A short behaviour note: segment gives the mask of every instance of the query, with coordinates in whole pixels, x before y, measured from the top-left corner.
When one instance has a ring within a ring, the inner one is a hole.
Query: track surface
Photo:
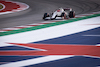
[[[13,0],[11,1],[16,1],[25,3],[29,5],[30,7],[30,9],[20,12],[11,14],[4,15],[0,16],[0,29],[5,28],[17,26],[29,24],[34,23],[38,23],[42,21],[45,21],[41,19],[43,18],[42,17],[45,12],[49,12],[53,11],[58,8],[60,7],[67,8],[65,7],[70,7],[74,9],[76,12],[76,14],[81,14],[93,12],[98,11],[100,11],[100,0]]]
[[[17,1],[27,3],[30,7],[31,8],[23,12],[20,12],[12,14],[4,15],[0,16],[0,28],[10,27],[24,25],[32,23],[38,23],[44,20],[42,20],[43,13],[48,12],[50,12],[56,9],[56,8],[63,7],[69,7],[73,8],[76,12],[76,14],[81,14],[88,13],[96,11],[100,11],[100,1],[98,0],[80,0],[64,0],[66,1],[58,0],[46,0],[48,1],[42,0],[22,0],[14,0],[12,1]],[[82,54],[78,54],[80,55],[78,56],[70,56],[70,58],[67,58],[59,56],[54,57],[54,56],[22,56],[0,56],[0,64],[3,64],[7,67],[10,67],[12,64],[15,66],[20,64],[21,65],[23,65],[25,64],[24,61],[27,63],[31,63],[29,65],[25,65],[27,67],[95,67],[100,66],[100,58],[97,58],[85,56],[80,56]],[[83,44],[84,46],[86,45],[95,46],[95,45],[100,43],[100,32],[97,30],[100,30],[100,27],[96,28],[91,30],[85,31],[78,33],[66,36],[58,37],[59,38],[54,38],[46,40],[34,42],[30,42],[33,43],[37,43],[54,44]],[[1,49],[1,51],[5,50],[6,48],[7,52],[9,49],[14,52],[14,51],[18,50],[25,50],[25,54],[33,54],[31,53],[26,53],[27,50],[32,50],[34,49],[19,46],[13,45],[11,46],[7,46]],[[86,54],[88,55],[88,51],[86,49],[82,52],[78,52],[80,53],[84,53],[87,52],[87,53]],[[8,38],[10,37],[3,39],[6,41],[6,39],[15,39],[17,41],[15,38],[19,36],[18,35],[14,38]],[[43,61],[47,63],[43,63],[33,65],[33,63],[43,62]],[[98,53],[94,51],[89,53],[98,54],[100,55],[99,51]],[[57,60],[58,59],[59,61],[52,61],[52,60],[52,58],[56,60]],[[100,47],[95,47],[99,50]],[[49,60],[53,62],[48,62],[46,61]],[[13,63],[12,61],[16,61],[15,62],[15,65]],[[39,59],[42,61],[35,61]],[[8,64],[7,66],[6,65],[5,63],[9,63]],[[35,32],[31,34],[34,35],[35,33]],[[25,36],[27,39],[30,38]],[[37,33],[35,34],[39,36],[39,35]],[[34,39],[32,39],[32,41],[36,39],[36,38]],[[94,47],[90,50],[89,48],[90,52]],[[64,50],[59,48],[61,52],[61,50]],[[58,58],[63,58],[60,60]],[[34,38],[34,36],[30,36],[32,37]],[[79,50],[77,51],[81,51],[83,50]],[[93,55],[91,54],[91,56],[95,56]],[[48,59],[46,60],[44,60],[42,59]],[[95,21],[98,23],[100,22]],[[19,64],[20,59],[21,61]],[[31,61],[32,59],[32,62],[28,62]],[[58,26],[57,29],[59,29]],[[44,36],[46,34],[45,32]],[[39,39],[41,37],[37,38]],[[8,43],[9,41],[9,40],[7,41]],[[72,53],[74,51],[73,49]],[[25,60],[26,58],[28,60]],[[42,32],[43,34],[43,29]],[[20,53],[19,51],[17,52]],[[78,27],[77,25],[76,27]],[[86,25],[85,27],[87,27]],[[69,29],[68,27],[67,29]],[[41,34],[40,32],[39,34]],[[14,54],[16,54],[15,52]],[[8,55],[10,55],[9,53]],[[10,66],[8,66],[9,64]],[[5,59],[6,58],[8,59]],[[64,58],[66,59],[63,59]]]

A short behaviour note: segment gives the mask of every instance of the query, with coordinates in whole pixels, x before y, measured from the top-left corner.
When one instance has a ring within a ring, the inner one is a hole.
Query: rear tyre
[[[74,11],[70,11],[69,14],[69,18],[74,18],[75,16],[75,12]]]

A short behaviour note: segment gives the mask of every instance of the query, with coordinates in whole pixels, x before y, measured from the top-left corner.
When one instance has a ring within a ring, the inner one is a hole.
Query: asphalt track
[[[11,1],[16,1],[25,3],[29,5],[30,7],[29,9],[24,11],[10,14],[0,16],[0,29],[5,28],[7,28],[17,26],[29,24],[34,23],[38,23],[42,21],[45,21],[41,19],[43,18],[42,17],[45,12],[49,12],[53,11],[58,8],[61,7],[65,8],[70,7],[74,9],[76,13],[77,14],[81,14],[93,12],[100,11],[100,0],[13,0]]]

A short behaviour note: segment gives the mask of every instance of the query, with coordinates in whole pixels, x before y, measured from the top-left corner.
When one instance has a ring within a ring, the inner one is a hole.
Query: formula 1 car
[[[75,11],[72,10],[72,8],[68,8],[64,9],[63,8],[59,8],[59,9],[55,11],[52,13],[44,13],[43,19],[46,20],[50,19],[53,20],[58,18],[59,17],[61,18],[59,19],[63,19],[74,18],[75,16]]]

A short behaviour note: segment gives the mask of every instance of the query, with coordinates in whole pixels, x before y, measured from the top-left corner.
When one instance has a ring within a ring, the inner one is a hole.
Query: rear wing
[[[64,11],[72,11],[72,8],[65,8]]]

